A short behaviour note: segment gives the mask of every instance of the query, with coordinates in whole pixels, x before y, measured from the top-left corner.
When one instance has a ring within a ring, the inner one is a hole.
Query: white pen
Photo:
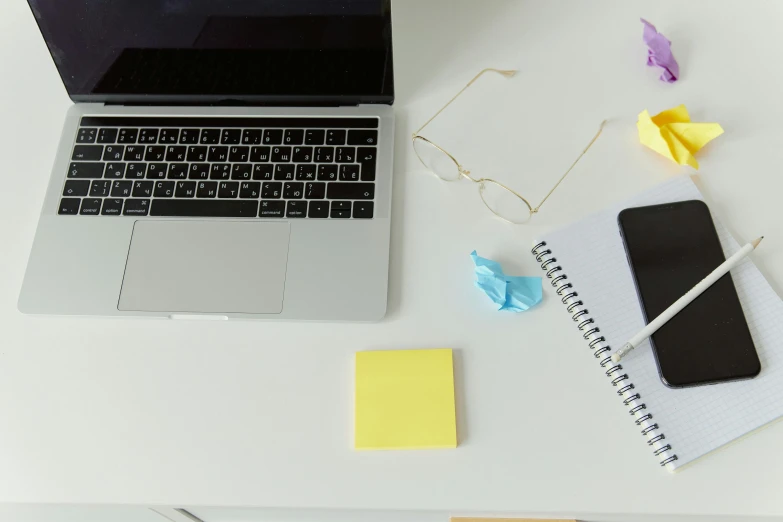
[[[751,252],[757,247],[763,238],[763,236],[747,244],[715,269],[706,277],[659,315],[612,355],[612,361],[618,362],[631,351],[657,331],[662,326],[683,309],[719,279],[737,265]]]

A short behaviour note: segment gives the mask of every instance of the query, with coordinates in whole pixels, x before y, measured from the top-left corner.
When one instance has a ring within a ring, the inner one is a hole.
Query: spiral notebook
[[[617,223],[617,214],[624,208],[703,198],[689,177],[683,176],[669,181],[620,204],[560,230],[548,233],[534,242],[533,253],[575,325],[582,333],[586,350],[577,353],[593,361],[597,375],[602,374],[612,382],[619,403],[627,409],[660,464],[673,471],[783,416],[783,314],[783,302],[750,259],[746,259],[731,272],[762,366],[761,375],[751,380],[682,389],[670,389],[661,382],[651,348],[647,340],[618,364],[611,362],[610,354],[641,329],[645,324]],[[720,240],[727,258],[741,247],[713,215]]]

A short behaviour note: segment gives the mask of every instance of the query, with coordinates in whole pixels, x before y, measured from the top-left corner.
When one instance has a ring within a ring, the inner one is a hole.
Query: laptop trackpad
[[[282,312],[290,231],[289,223],[279,223],[196,221],[149,221],[135,222],[118,308],[123,311],[271,314]]]

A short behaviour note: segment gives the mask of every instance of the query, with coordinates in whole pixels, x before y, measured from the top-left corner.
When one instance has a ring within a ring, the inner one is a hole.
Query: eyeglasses
[[[600,135],[606,120],[602,122],[597,133],[587,146],[538,205],[534,207],[526,199],[516,192],[498,181],[488,178],[475,178],[448,152],[430,140],[420,135],[420,132],[438,116],[480,77],[487,72],[494,72],[509,78],[515,75],[517,71],[488,68],[480,72],[433,116],[413,134],[412,139],[414,151],[421,162],[425,167],[444,181],[456,181],[464,178],[478,184],[480,197],[488,209],[497,216],[513,224],[521,224],[526,222],[537,212],[593,144]]]

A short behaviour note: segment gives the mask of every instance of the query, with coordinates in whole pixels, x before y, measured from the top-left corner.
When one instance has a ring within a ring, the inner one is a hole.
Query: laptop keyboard
[[[378,118],[279,118],[83,117],[77,133],[58,211],[62,215],[108,216],[245,217],[276,218],[371,219],[374,212],[378,127]]]

